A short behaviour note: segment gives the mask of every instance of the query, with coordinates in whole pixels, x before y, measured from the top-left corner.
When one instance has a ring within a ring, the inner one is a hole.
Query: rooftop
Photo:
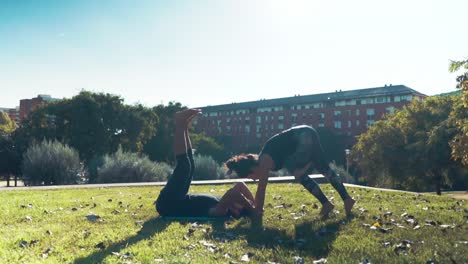
[[[308,95],[297,95],[292,97],[288,97],[271,99],[263,99],[255,101],[244,102],[202,107],[200,108],[207,110],[233,110],[241,108],[260,107],[266,107],[293,104],[302,104],[318,102],[323,102],[329,100],[341,100],[370,97],[402,94],[425,95],[404,85],[385,85],[384,87],[380,87],[360,89],[345,91],[338,90],[334,92]]]

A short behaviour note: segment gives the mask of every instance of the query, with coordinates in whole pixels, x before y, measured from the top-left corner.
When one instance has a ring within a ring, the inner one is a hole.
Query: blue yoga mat
[[[173,216],[164,216],[166,217],[161,217],[162,220],[171,221],[179,221],[198,222],[205,222],[222,221],[226,221],[231,218],[229,217],[193,217]]]

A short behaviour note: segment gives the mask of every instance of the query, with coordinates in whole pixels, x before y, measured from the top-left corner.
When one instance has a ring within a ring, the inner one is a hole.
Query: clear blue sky
[[[354,0],[317,1],[313,0],[225,0],[175,1],[40,0],[0,0],[0,107],[13,107],[18,105],[20,99],[46,94],[59,98],[75,96],[81,89],[121,95],[128,104],[139,103],[149,106],[176,101],[192,107],[308,94],[382,86],[386,84],[403,84],[429,95],[455,90],[455,75],[448,72],[449,59],[464,59],[468,57],[468,43],[466,15],[468,0],[396,0],[392,1]]]

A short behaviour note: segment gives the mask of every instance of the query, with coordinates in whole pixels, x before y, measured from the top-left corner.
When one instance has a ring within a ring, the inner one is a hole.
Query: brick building
[[[48,102],[52,102],[60,99],[54,98],[53,98],[49,95],[38,95],[37,97],[30,99],[24,99],[20,100],[19,115],[19,120],[20,122],[24,120],[28,115],[31,111],[33,111],[39,107],[41,105]]]
[[[250,147],[262,144],[271,136],[294,125],[306,124],[315,127],[325,127],[341,135],[347,135],[353,137],[362,133],[376,121],[381,119],[387,113],[391,114],[413,100],[421,100],[427,96],[403,85],[386,85],[382,87],[344,91],[337,91],[329,93],[307,95],[247,102],[201,107],[203,114],[194,123],[195,129],[199,132],[204,131],[207,136],[216,137],[222,135],[231,137],[234,148],[238,151],[243,151]]]

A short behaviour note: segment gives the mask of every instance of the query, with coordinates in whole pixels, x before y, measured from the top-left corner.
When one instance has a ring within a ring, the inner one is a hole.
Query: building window
[[[295,113],[291,114],[291,116],[292,122],[296,122],[297,120],[297,115],[298,114]]]
[[[360,115],[360,110],[358,109],[357,108],[355,113],[357,117],[358,116]]]
[[[367,120],[367,127],[369,127],[373,125],[374,124],[374,120]]]
[[[351,128],[352,124],[352,122],[351,121],[347,121],[348,124],[348,128]]]
[[[358,120],[356,120],[356,127],[359,127],[360,125],[360,121]]]
[[[259,125],[256,126],[256,131],[257,133],[261,132],[261,126]]]
[[[261,116],[257,116],[256,119],[256,121],[258,124],[261,123],[262,119],[261,120]]]
[[[325,114],[323,113],[319,113],[318,116],[319,120],[324,120],[325,118]]]
[[[386,113],[389,114],[394,114],[395,113],[395,109],[392,105],[391,107],[387,107],[386,109]]]
[[[394,102],[400,102],[401,101],[401,97],[399,96],[395,96],[394,98]]]
[[[324,123],[320,123],[319,122],[318,127],[325,127]]]
[[[334,115],[335,119],[340,119],[341,117],[341,111],[334,111]]]
[[[375,110],[373,109],[368,109],[366,110],[367,116],[367,120],[374,120],[375,112]]]
[[[335,101],[335,106],[345,106],[346,105],[346,101],[342,100],[343,101]]]
[[[278,120],[284,120],[284,116],[280,115],[279,117],[278,115]]]
[[[256,133],[256,138],[259,139],[261,138],[261,133]]]
[[[346,110],[346,115],[347,117],[351,117],[351,110]]]
[[[341,121],[334,121],[334,127],[340,129],[341,129]]]
[[[284,130],[284,125],[281,123],[278,124],[278,129],[282,130],[283,128]]]
[[[375,103],[385,103],[386,101],[386,97],[377,97],[375,101],[377,102]]]
[[[245,125],[245,133],[250,133],[250,125]]]

